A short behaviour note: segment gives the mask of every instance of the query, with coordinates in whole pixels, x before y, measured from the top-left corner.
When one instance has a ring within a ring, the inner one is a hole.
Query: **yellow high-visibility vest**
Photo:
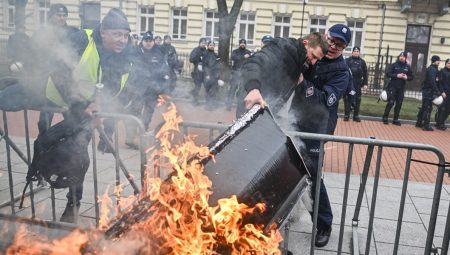
[[[73,71],[72,74],[73,79],[79,91],[79,94],[83,96],[87,101],[91,101],[95,93],[97,83],[101,82],[102,71],[100,65],[100,59],[93,36],[93,30],[89,29],[85,29],[88,39],[88,44],[82,55],[81,59]],[[49,77],[46,89],[46,95],[48,99],[57,105],[66,108],[68,107],[68,104],[63,98],[50,77]],[[128,79],[128,73],[124,73],[121,78],[121,84],[120,89],[115,96],[117,96],[124,88]]]

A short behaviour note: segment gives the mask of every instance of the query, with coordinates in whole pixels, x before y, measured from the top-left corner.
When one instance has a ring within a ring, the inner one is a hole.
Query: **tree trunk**
[[[221,59],[222,65],[228,69],[230,60],[230,43],[231,36],[233,32],[236,21],[243,2],[243,0],[235,0],[229,13],[227,5],[226,0],[217,0],[218,11],[219,17],[219,45],[218,54]]]
[[[15,3],[15,20],[14,20],[16,28],[25,27],[25,16],[26,18],[25,12],[25,8],[27,4],[28,0],[16,0]]]

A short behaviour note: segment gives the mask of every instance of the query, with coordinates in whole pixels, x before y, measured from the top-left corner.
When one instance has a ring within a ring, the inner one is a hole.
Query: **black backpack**
[[[27,182],[23,191],[20,207],[22,207],[25,192],[31,181],[41,181],[43,179],[49,183],[51,187],[57,189],[70,187],[83,182],[90,163],[88,148],[91,138],[91,117],[86,117],[81,121],[77,121],[69,118],[62,121],[51,127],[46,131],[38,136],[34,143],[34,151],[33,158],[26,177]]]

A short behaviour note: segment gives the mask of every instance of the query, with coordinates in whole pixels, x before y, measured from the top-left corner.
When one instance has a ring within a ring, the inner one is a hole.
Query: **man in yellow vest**
[[[127,82],[130,65],[130,52],[131,48],[130,37],[130,26],[124,13],[119,9],[113,8],[107,13],[98,27],[93,30],[83,30],[73,35],[70,39],[74,49],[79,58],[78,62],[71,67],[71,63],[61,64],[58,71],[53,74],[49,80],[46,91],[47,98],[54,104],[64,108],[68,108],[70,113],[77,115],[77,112],[84,111],[89,105],[96,104],[96,109],[101,111],[116,112],[123,112],[123,101],[127,97],[122,97],[121,93]],[[68,201],[65,211],[61,217],[61,221],[74,222],[74,208],[78,211],[82,196],[83,186],[81,182],[74,190],[70,189],[67,195]],[[103,122],[106,135],[111,138],[114,131],[114,121],[106,118]],[[110,152],[106,142],[102,137],[99,142],[98,149],[104,152]],[[100,96],[96,96],[96,89],[99,84],[104,85]],[[76,201],[73,200],[73,192],[75,192]]]

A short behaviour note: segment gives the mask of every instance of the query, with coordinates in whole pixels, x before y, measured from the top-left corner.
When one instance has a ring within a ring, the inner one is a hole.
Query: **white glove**
[[[202,72],[203,70],[202,65],[200,62],[197,67],[198,69],[198,71]]]
[[[352,90],[348,93],[353,96],[354,95],[357,93],[353,90]]]
[[[208,75],[204,78],[207,80],[211,79],[210,78],[210,76]]]
[[[15,62],[11,64],[9,68],[11,72],[17,73],[22,71],[23,67],[23,64],[20,62]]]
[[[218,82],[218,86],[222,87],[222,85],[223,87],[225,83],[224,82],[224,81],[219,79]]]
[[[167,75],[165,75],[164,78],[165,80],[169,80],[167,79],[171,78]]]

